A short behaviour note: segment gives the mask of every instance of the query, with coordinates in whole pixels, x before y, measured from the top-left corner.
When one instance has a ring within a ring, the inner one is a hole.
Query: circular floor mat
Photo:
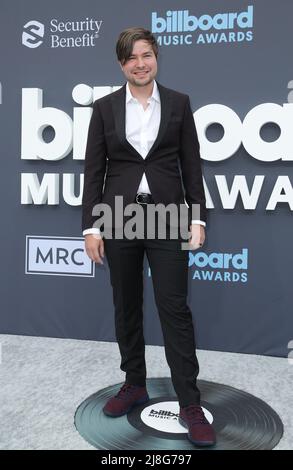
[[[151,378],[146,380],[150,401],[143,405],[135,408],[127,415],[116,418],[105,416],[102,409],[108,399],[119,391],[122,383],[111,386],[101,390],[86,399],[78,408],[75,415],[75,425],[79,433],[92,445],[98,449],[112,450],[116,449],[127,450],[135,449],[152,450],[188,450],[204,449],[195,447],[187,438],[187,430],[178,423],[179,406],[172,383],[170,378]],[[198,385],[201,392],[201,404],[204,410],[206,417],[213,425],[217,434],[217,444],[208,450],[229,450],[236,449],[241,450],[272,449],[277,445],[283,434],[283,426],[281,420],[274,410],[263,401],[248,393],[222,384],[199,380]]]

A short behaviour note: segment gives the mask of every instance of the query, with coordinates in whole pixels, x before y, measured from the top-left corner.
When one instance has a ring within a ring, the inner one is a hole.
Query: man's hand
[[[190,228],[191,236],[189,240],[190,249],[192,250],[196,250],[197,249],[203,245],[205,240],[205,227],[199,224],[191,224]]]
[[[85,236],[85,246],[86,252],[90,259],[96,263],[103,264],[102,258],[104,257],[104,242],[101,236],[100,235],[92,234],[88,234],[86,235]]]

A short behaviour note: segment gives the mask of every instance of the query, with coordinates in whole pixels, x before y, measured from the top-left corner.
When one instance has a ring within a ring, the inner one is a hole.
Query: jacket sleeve
[[[181,131],[180,159],[181,167],[182,179],[185,192],[185,199],[188,205],[191,219],[197,219],[206,223],[206,203],[202,175],[200,152],[198,137],[190,104],[189,96],[187,98],[184,113]]]
[[[99,107],[98,100],[94,102],[93,111],[89,125],[86,149],[84,171],[84,186],[82,200],[82,229],[83,231],[92,227],[95,221],[95,217],[92,216],[92,211],[95,205],[101,202],[104,183],[104,179],[106,170],[106,146],[104,134],[104,125]]]

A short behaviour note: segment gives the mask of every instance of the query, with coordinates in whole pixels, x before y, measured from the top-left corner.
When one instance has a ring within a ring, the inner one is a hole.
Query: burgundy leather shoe
[[[190,405],[186,407],[180,408],[179,419],[179,423],[183,426],[188,429],[188,439],[194,444],[198,446],[210,446],[216,444],[216,435],[214,430],[207,420],[201,407],[197,405]]]
[[[133,385],[125,383],[120,389],[118,394],[109,399],[105,406],[104,405],[103,411],[107,416],[116,417],[122,416],[126,414],[134,407],[145,403],[150,400],[146,388],[141,386]]]

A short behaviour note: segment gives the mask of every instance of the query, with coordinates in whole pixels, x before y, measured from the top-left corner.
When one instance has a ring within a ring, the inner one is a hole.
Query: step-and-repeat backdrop
[[[293,340],[292,294],[293,234],[293,90],[292,33],[293,4],[290,0],[225,1],[188,0],[180,1],[69,1],[1,0],[0,56],[1,182],[1,277],[0,290],[1,308],[0,333],[115,341],[113,307],[108,265],[96,266],[86,257],[81,229],[81,208],[84,156],[88,126],[94,100],[122,86],[125,80],[115,56],[115,46],[120,31],[131,26],[142,26],[153,31],[159,43],[158,81],[165,86],[189,94],[200,140],[206,196],[209,212],[206,243],[202,250],[189,253],[189,303],[194,315],[198,348],[281,356],[287,356]],[[162,333],[153,296],[152,281],[146,260],[144,305],[145,337],[147,344],[163,345]]]

